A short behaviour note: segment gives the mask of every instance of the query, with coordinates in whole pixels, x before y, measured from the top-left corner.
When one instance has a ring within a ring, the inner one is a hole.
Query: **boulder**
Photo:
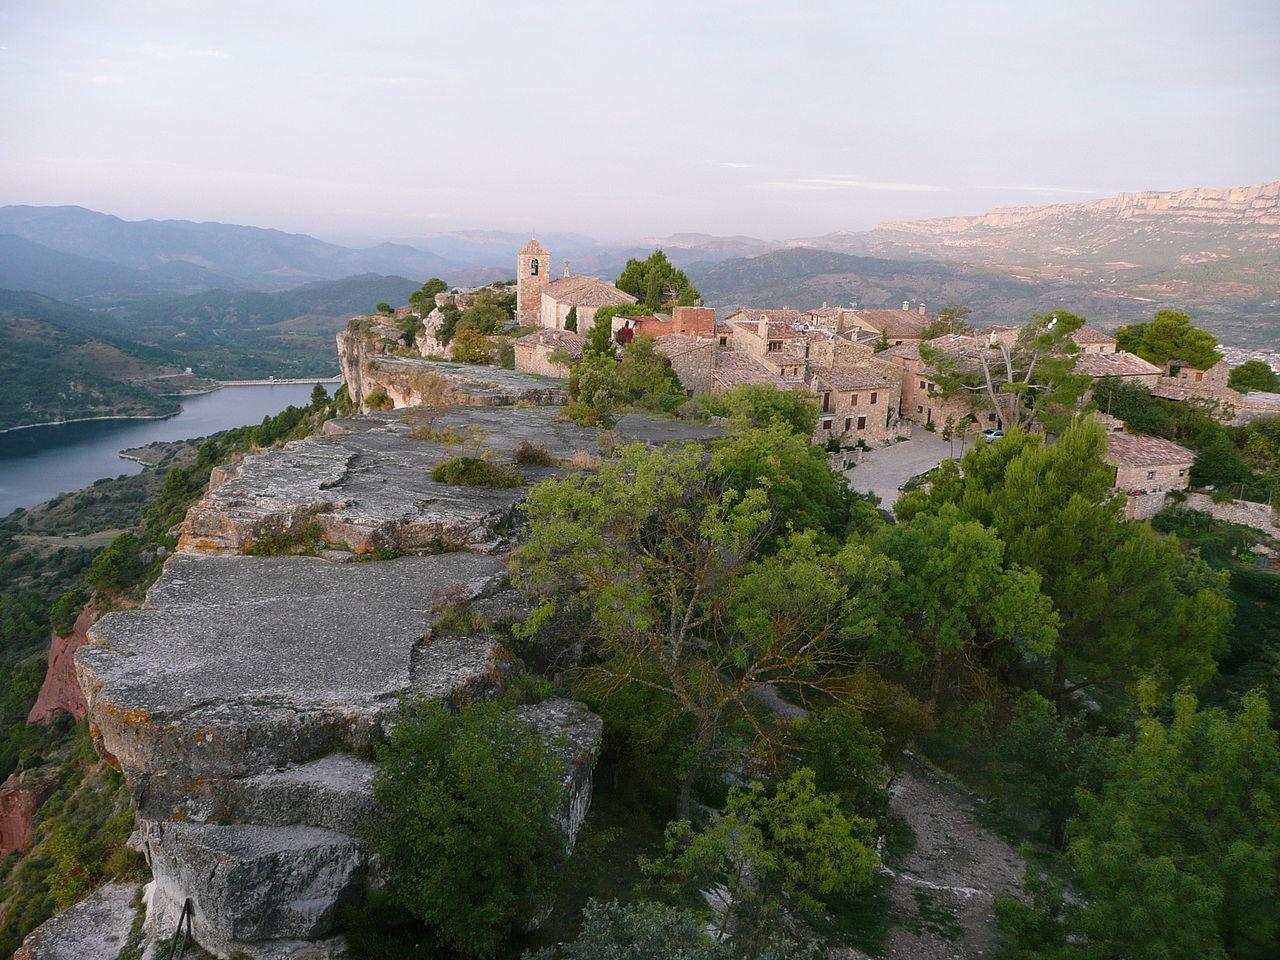
[[[154,881],[148,892],[147,933],[156,938],[176,931],[184,901],[191,899],[193,936],[205,949],[224,957],[247,953],[250,945],[260,945],[255,954],[280,951],[280,941],[319,941],[334,933],[338,909],[361,896],[367,876],[368,856],[361,844],[350,836],[314,827],[216,826],[176,823],[144,824]]]
[[[29,934],[13,956],[14,960],[116,960],[129,939],[137,914],[134,902],[139,890],[136,883],[113,882],[106,884],[75,905],[57,914]]]
[[[580,703],[565,699],[552,699],[533,704],[516,707],[516,714],[530,724],[546,739],[563,763],[561,803],[557,821],[567,840],[567,847],[572,850],[579,829],[590,805],[593,767],[598,754],[603,732],[603,720]]]
[[[199,820],[215,819],[226,782],[368,746],[395,714],[399,696],[413,688],[414,649],[428,632],[438,602],[479,597],[502,586],[503,560],[479,554],[453,553],[367,563],[335,564],[313,557],[174,556],[140,609],[107,614],[90,629],[91,642],[77,652],[77,672],[89,706],[91,730],[104,753],[121,767],[142,818],[159,820],[178,815]]]

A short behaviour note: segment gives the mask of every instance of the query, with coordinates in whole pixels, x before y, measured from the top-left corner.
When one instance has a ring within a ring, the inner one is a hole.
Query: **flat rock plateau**
[[[218,957],[338,959],[347,955],[336,913],[361,895],[377,868],[360,838],[360,823],[376,812],[369,748],[388,731],[406,694],[435,698],[451,706],[497,692],[522,665],[502,646],[502,628],[525,614],[523,601],[507,582],[506,556],[519,536],[519,503],[533,482],[598,462],[616,442],[664,443],[711,438],[716,429],[637,416],[624,417],[607,436],[562,420],[555,405],[563,385],[514,373],[413,360],[414,371],[446,379],[449,406],[374,412],[328,422],[321,434],[253,454],[216,470],[204,497],[187,513],[176,550],[140,608],[109,613],[95,623],[75,656],[76,677],[85,695],[91,732],[102,755],[121,769],[138,811],[138,836],[153,877],[144,889],[145,936],[151,944],[172,933],[188,900],[196,942]],[[591,775],[603,724],[579,703],[552,699],[515,708],[563,762],[564,796],[558,824],[571,844],[590,803]],[[94,917],[109,915],[112,943],[124,928],[124,892],[110,888],[34,932],[24,947],[30,960],[63,957],[80,930],[80,960],[98,957]],[[511,464],[515,448],[526,441],[547,450],[552,466],[521,466],[527,485],[508,489],[452,486],[431,480],[434,465],[463,451]],[[472,605],[492,631],[459,636],[439,630],[441,611]]]

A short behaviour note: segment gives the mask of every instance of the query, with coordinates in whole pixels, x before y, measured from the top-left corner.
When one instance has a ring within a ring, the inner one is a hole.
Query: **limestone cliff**
[[[75,677],[74,654],[88,639],[88,629],[98,619],[99,611],[96,603],[90,601],[78,616],[70,633],[60,637],[56,631],[52,633],[46,675],[36,700],[28,716],[28,722],[46,724],[53,720],[58,711],[65,711],[79,721],[85,716],[86,708],[84,696]]]
[[[408,411],[385,411],[329,422],[323,434],[249,456],[219,471],[182,526],[180,545],[139,609],[109,613],[92,625],[74,660],[95,744],[122,772],[135,805],[152,880],[146,891],[148,935],[169,934],[185,902],[192,902],[196,940],[217,956],[339,958],[346,954],[336,914],[376,877],[376,867],[359,837],[360,821],[376,813],[368,748],[389,729],[403,695],[416,694],[453,704],[494,694],[521,665],[502,647],[502,625],[523,617],[526,606],[507,582],[506,554],[518,536],[516,507],[525,490],[454,487],[431,480],[432,468],[465,437],[469,448],[508,463],[516,446],[527,439],[549,450],[557,465],[521,468],[530,482],[571,469],[569,461],[598,454],[597,432],[559,419],[558,409],[511,402],[545,394],[542,380],[503,371],[416,360],[415,374],[445,379],[446,393],[472,402],[433,413],[429,425]],[[516,708],[561,759],[565,791],[558,824],[571,843],[591,800],[591,773],[603,724],[578,703],[553,699]],[[630,415],[617,424],[618,439],[659,443],[712,436],[711,428]],[[464,635],[438,633],[440,610],[469,604],[492,629]],[[318,555],[249,556],[262,542]]]

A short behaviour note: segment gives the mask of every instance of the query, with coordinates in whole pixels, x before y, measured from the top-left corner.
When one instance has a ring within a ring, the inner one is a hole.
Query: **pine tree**
[[[564,329],[571,332],[578,332],[578,322],[576,306],[571,307],[566,317]]]

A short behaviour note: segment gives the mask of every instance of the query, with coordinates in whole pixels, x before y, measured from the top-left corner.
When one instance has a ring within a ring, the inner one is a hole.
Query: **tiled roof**
[[[612,284],[597,277],[578,275],[553,280],[542,290],[556,301],[573,306],[592,307],[621,304],[629,304],[637,302],[637,298],[620,290]]]
[[[586,338],[571,331],[556,329],[542,329],[519,338],[513,342],[521,345],[545,347],[551,350],[559,350],[575,358],[581,357]]]
[[[897,379],[890,372],[894,369],[887,364],[876,362],[869,362],[852,366],[843,366],[815,371],[814,380],[832,390],[851,390],[874,389],[892,384]]]
[[[1079,356],[1074,371],[1095,378],[1118,376],[1131,376],[1160,374],[1162,369],[1134,354],[1121,351],[1114,353],[1086,353]]]
[[[710,344],[708,340],[701,340],[679,333],[667,333],[655,338],[655,349],[664,355],[670,357],[679,356]]]
[[[1156,466],[1180,464],[1189,464],[1194,461],[1195,455],[1191,450],[1167,440],[1149,436],[1118,432],[1113,432],[1106,435],[1107,450],[1104,460],[1114,465],[1143,466]]]
[[[744,384],[766,384],[783,387],[784,383],[775,372],[752,356],[741,351],[721,349],[715,354],[712,378],[714,385],[725,389]]]
[[[937,318],[921,314],[916,310],[884,309],[853,310],[854,317],[884,332],[888,337],[909,338],[919,338],[927,326]]]
[[[802,322],[806,316],[803,312],[792,308],[743,308],[728,315],[726,319],[735,322],[758,322],[763,320],[773,323],[783,323],[792,324]]]
[[[536,239],[530,239],[526,244],[519,249],[518,255],[532,255],[549,256],[549,251],[544,248]]]
[[[1115,337],[1089,325],[1084,325],[1071,334],[1077,345],[1111,343],[1115,343]]]

